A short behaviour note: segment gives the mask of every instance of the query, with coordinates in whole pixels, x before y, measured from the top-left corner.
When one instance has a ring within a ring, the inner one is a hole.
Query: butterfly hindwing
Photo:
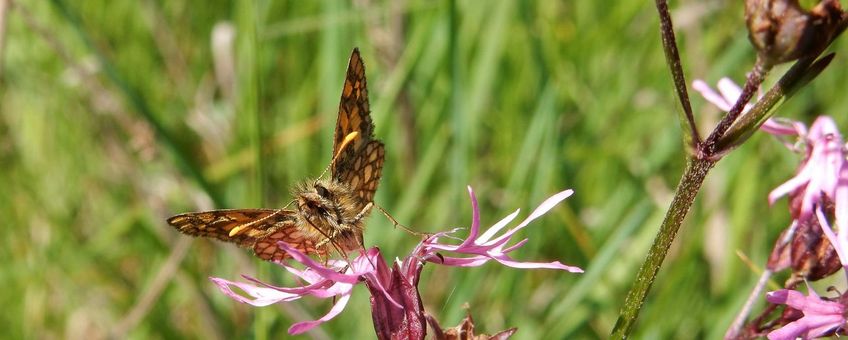
[[[317,255],[323,258],[327,256],[327,246],[317,247],[313,239],[305,237],[301,230],[291,227],[278,229],[256,242],[253,247],[254,252],[256,256],[264,260],[279,262],[289,257],[288,253],[278,247],[278,242],[283,241],[294,248],[305,254]]]

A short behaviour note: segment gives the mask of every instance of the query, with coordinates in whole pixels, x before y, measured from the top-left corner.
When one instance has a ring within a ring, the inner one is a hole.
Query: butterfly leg
[[[373,202],[369,202],[354,218],[354,223],[358,222],[366,216],[374,206]]]
[[[336,235],[338,233],[334,232],[330,235],[331,236],[325,238],[316,244],[316,248],[319,248],[324,246],[328,243],[332,242],[332,240]]]

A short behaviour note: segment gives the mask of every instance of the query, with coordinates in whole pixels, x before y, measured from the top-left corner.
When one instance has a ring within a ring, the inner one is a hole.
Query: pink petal
[[[505,256],[497,256],[499,257],[494,257],[494,259],[504,265],[515,268],[524,269],[556,269],[568,271],[574,273],[582,273],[584,272],[581,268],[572,266],[568,266],[563,264],[558,261],[550,262],[546,263],[538,262],[521,262],[512,260]]]
[[[329,288],[333,286],[333,282],[329,280],[324,280],[308,285],[294,288],[284,287],[280,287],[268,284],[257,279],[246,275],[241,275],[246,279],[268,288],[277,290],[284,293],[299,295],[310,295],[322,298],[328,298],[337,295],[337,293],[329,291]]]
[[[799,337],[803,333],[807,330],[807,326],[802,323],[795,321],[784,326],[776,330],[771,332],[767,334],[768,339],[773,340],[793,340]]]
[[[825,315],[819,316],[805,317],[806,325],[809,329],[806,334],[810,338],[817,338],[831,331],[837,327],[842,326],[845,322],[845,318],[839,315]]]
[[[502,229],[516,217],[520,211],[518,208],[516,211],[499,221],[491,227],[479,237],[475,241],[478,245],[486,242],[498,232]]]
[[[477,236],[479,232],[480,216],[478,203],[475,195],[471,186],[467,186],[468,191],[471,199],[472,207],[472,225],[468,236],[465,241],[461,243],[459,247],[463,247],[473,243]]]
[[[780,290],[768,292],[766,295],[766,301],[776,304],[786,304],[791,294],[793,299],[797,299],[799,295],[802,299],[804,295],[799,292],[792,290],[784,289],[780,289]]]
[[[349,300],[351,295],[350,294],[341,295],[339,299],[329,312],[318,320],[310,321],[300,322],[293,324],[288,330],[288,334],[295,335],[303,333],[333,318],[342,312]]]
[[[822,115],[818,117],[814,122],[810,129],[809,138],[813,140],[819,140],[828,135],[833,135],[837,136],[841,139],[838,128],[835,122],[831,117]]]
[[[376,286],[378,291],[380,291],[387,299],[390,302],[397,308],[403,308],[403,306],[392,298],[384,284],[376,275],[372,274],[366,275],[366,280]]]
[[[734,82],[730,78],[724,77],[718,81],[717,86],[718,90],[722,95],[725,100],[732,106],[738,100],[742,93],[742,89]],[[730,108],[723,110],[729,112]]]
[[[834,248],[838,256],[843,267],[848,265],[848,257],[846,253],[846,244],[841,241],[846,233],[844,232],[839,232],[842,237],[838,237],[834,233],[831,227],[826,218],[820,208],[815,209],[815,214],[819,222],[821,228],[823,232],[826,236],[828,240]]]
[[[293,274],[307,282],[312,283],[319,282],[324,280],[324,278],[314,271],[309,269],[305,270],[301,270],[284,264],[282,263],[278,263],[285,269],[289,272]]]
[[[500,250],[501,246],[498,247],[500,253],[508,253],[513,251],[521,247],[529,241],[529,240],[530,239],[526,238],[522,240],[505,249],[501,249]]]
[[[492,259],[490,257],[481,255],[466,257],[457,257],[445,256],[429,260],[429,262],[436,263],[441,265],[463,267],[474,267],[482,265],[486,263]]]
[[[490,242],[486,245],[491,245],[499,243],[504,243],[506,239],[510,238],[513,234],[523,228],[531,222],[546,213],[563,200],[569,197],[573,194],[573,190],[569,189],[558,193],[550,197],[543,202],[523,221],[516,227],[508,231],[493,241]]]
[[[223,293],[237,301],[255,306],[265,306],[282,301],[292,301],[300,298],[300,295],[285,293],[274,289],[263,287],[259,287],[249,284],[231,281],[220,278],[210,277],[211,281],[216,284]],[[233,291],[229,286],[236,286],[247,294],[253,298],[246,297]]]
[[[394,300],[386,287],[387,284],[390,284],[393,277],[392,272],[387,265],[385,261],[380,254],[378,248],[374,247],[369,250],[369,254],[372,255],[371,260],[376,268],[372,271],[363,275],[366,283],[370,284],[369,289],[372,293],[376,290],[386,297],[389,302],[395,307],[400,308],[404,308],[398,301]],[[372,262],[368,262],[368,266],[372,266]]]
[[[693,89],[697,91],[709,102],[717,106],[720,110],[725,111],[729,111],[732,105],[726,101],[720,94],[716,92],[711,88],[704,81],[700,80],[695,80],[692,85]]]
[[[824,300],[813,294],[809,295],[805,295],[795,290],[781,289],[781,290],[770,292],[766,294],[767,301],[777,304],[784,304],[805,313],[805,316],[811,314],[840,314],[846,309],[843,305],[837,302]]]
[[[363,273],[346,274],[342,274],[333,269],[327,268],[294,248],[289,246],[286,242],[282,241],[278,242],[278,246],[289,254],[292,258],[310,268],[322,277],[338,282],[342,282],[352,284],[359,282],[359,276]]]
[[[809,173],[802,170],[803,171],[771,191],[768,196],[769,204],[773,204],[778,199],[790,193],[798,188],[807,184],[810,180]]]
[[[550,197],[540,204],[529,217],[519,226],[527,224],[546,213],[562,201],[572,195],[574,191],[570,189],[558,193]]]
[[[801,337],[807,339],[819,337],[840,326],[845,322],[845,319],[839,316],[829,316],[814,316],[810,317],[806,316],[800,319],[790,323],[777,330],[771,332],[767,335],[769,339],[775,340],[790,339],[794,339]]]
[[[839,178],[834,198],[835,204],[835,215],[836,225],[841,226],[846,226],[848,222],[848,162],[840,169]],[[833,243],[839,245],[839,247],[848,248],[848,231],[843,231],[838,234],[839,243]]]
[[[799,135],[797,127],[794,123],[788,125],[784,124],[774,118],[770,118],[761,125],[760,129],[763,131],[772,135],[781,136],[795,136]]]

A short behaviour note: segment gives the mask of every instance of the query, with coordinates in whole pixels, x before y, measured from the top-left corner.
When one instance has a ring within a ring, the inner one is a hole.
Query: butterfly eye
[[[330,194],[328,190],[324,187],[318,184],[316,184],[315,187],[317,194],[324,198],[329,198]]]

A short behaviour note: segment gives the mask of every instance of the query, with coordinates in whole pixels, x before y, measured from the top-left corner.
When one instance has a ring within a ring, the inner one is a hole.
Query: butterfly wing
[[[287,253],[277,247],[277,241],[284,241],[294,248],[304,253],[322,256],[326,256],[326,249],[316,247],[316,240],[308,238],[300,231],[293,211],[274,209],[225,209],[181,214],[169,218],[167,222],[181,232],[193,236],[214,238],[227,242],[235,243],[242,247],[253,248],[256,256],[265,260],[274,261],[281,261],[288,257]]]
[[[333,174],[335,179],[340,182],[348,184],[361,201],[363,206],[369,202],[373,202],[373,197],[379,184],[385,153],[383,143],[377,140],[373,140],[364,146],[363,150],[357,153],[350,167],[341,168]]]
[[[333,156],[338,155],[331,167],[333,180],[346,184],[353,190],[362,201],[362,206],[372,201],[380,179],[384,156],[384,145],[373,137],[374,125],[370,116],[370,110],[367,93],[367,85],[364,64],[359,53],[358,49],[354,49],[351,55],[341,97],[337,122],[334,138]],[[344,138],[354,132],[358,132],[358,136],[347,145],[343,145]]]

